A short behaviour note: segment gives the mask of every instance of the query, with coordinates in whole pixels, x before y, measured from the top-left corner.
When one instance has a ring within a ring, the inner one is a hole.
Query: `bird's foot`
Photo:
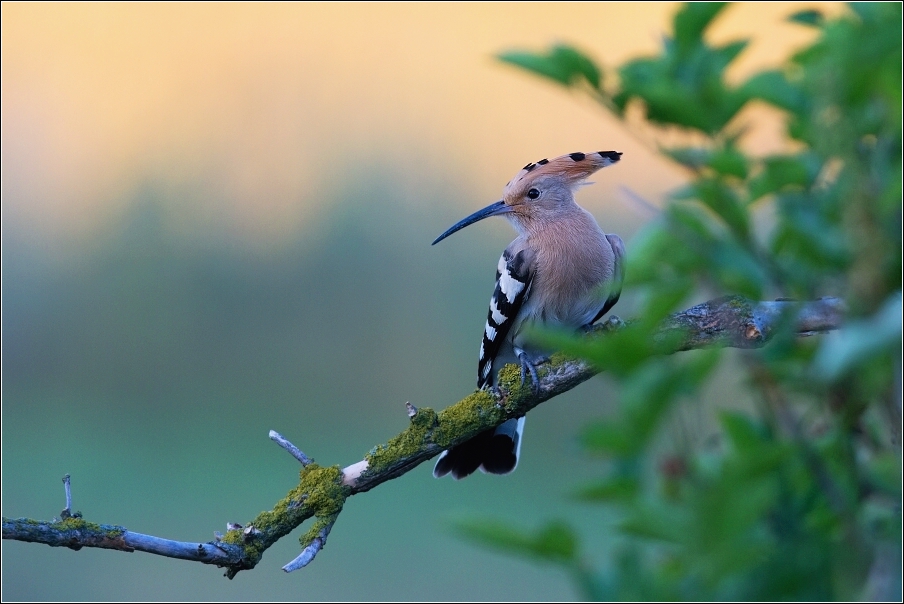
[[[539,356],[532,358],[523,350],[518,350],[517,354],[520,364],[521,384],[524,385],[528,373],[531,377],[532,387],[534,395],[539,394],[539,377],[537,371],[537,366],[543,363],[549,362],[549,357],[545,356]]]

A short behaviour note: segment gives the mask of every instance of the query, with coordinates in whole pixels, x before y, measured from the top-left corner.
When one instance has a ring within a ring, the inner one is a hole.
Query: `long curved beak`
[[[488,217],[508,213],[511,211],[510,206],[506,205],[504,201],[498,201],[474,213],[458,222],[434,240],[431,245],[434,245],[445,238],[469,225]]]

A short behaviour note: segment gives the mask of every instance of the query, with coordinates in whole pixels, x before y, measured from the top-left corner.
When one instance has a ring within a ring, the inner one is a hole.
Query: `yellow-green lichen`
[[[312,525],[309,530],[299,537],[299,543],[304,548],[310,545],[316,538],[321,537],[322,531],[334,523],[338,514],[327,517],[319,517]]]
[[[507,364],[499,371],[497,381],[501,390],[506,391],[509,405],[516,405],[527,398],[533,396],[532,384],[529,377],[522,382],[521,371],[520,366],[513,364]]]
[[[458,403],[442,411],[439,415],[439,424],[434,431],[433,442],[444,448],[450,446],[455,438],[459,437],[478,421],[487,428],[493,423],[499,423],[503,415],[503,410],[497,403],[495,398],[488,392],[484,390],[478,390]]]
[[[341,510],[350,492],[350,488],[343,484],[343,474],[338,465],[324,468],[318,467],[313,463],[300,471],[300,483],[296,489],[299,494],[306,494],[305,506],[313,510],[314,514],[319,517],[338,514]]]
[[[558,367],[566,363],[578,360],[578,358],[567,354],[562,352],[555,352],[550,357],[550,364],[552,368]]]
[[[425,407],[418,410],[412,419],[409,426],[400,434],[390,440],[384,445],[377,445],[365,456],[368,466],[368,473],[377,473],[389,465],[404,459],[410,458],[422,449],[424,445],[432,435],[437,424],[437,413],[429,408]]]
[[[742,296],[733,295],[735,296],[728,296],[726,302],[728,306],[736,310],[742,311],[746,314],[750,313],[752,309],[751,305],[747,299]]]
[[[4,517],[4,536],[8,528],[12,531],[16,539],[48,544],[53,547],[68,547],[75,550],[79,550],[83,547],[95,547],[125,549],[122,538],[127,529],[120,526],[112,525],[105,525],[89,522],[77,515],[56,519],[52,522],[42,521],[26,518],[11,520]]]
[[[419,409],[411,419],[412,426],[422,427],[429,430],[436,426],[437,420],[437,414],[433,409],[426,407]]]
[[[262,557],[267,545],[258,539],[245,539],[242,529],[235,529],[230,531],[220,540],[224,543],[241,547],[243,552],[244,568],[253,568]]]
[[[71,516],[54,523],[54,528],[65,531],[85,531],[92,534],[99,535],[103,535],[108,538],[114,539],[122,536],[125,531],[123,527],[100,524],[89,522],[80,517]]]
[[[222,542],[242,547],[247,561],[252,567],[260,559],[265,549],[278,539],[287,534],[307,519],[315,515],[318,519],[314,526],[318,526],[324,518],[334,519],[341,510],[350,491],[348,487],[342,484],[342,472],[338,466],[323,467],[313,463],[300,470],[300,483],[295,487],[269,511],[263,511],[249,523],[256,531],[247,537],[241,529],[229,530],[223,538]]]
[[[478,390],[437,415],[432,409],[424,408],[418,410],[407,429],[384,445],[377,445],[364,457],[368,463],[367,474],[377,474],[394,465],[402,463],[423,451],[425,445],[431,443],[446,449],[466,435],[498,425],[505,417],[506,413],[533,396],[530,381],[522,385],[520,366],[511,364],[505,366],[499,373],[498,382],[500,390],[505,393],[505,402],[501,404],[488,390]],[[547,366],[540,367],[540,373],[544,375],[551,369]]]
[[[24,524],[32,526],[38,526],[48,524],[44,521],[40,521],[30,518],[20,518],[13,520],[6,517],[2,517],[2,521],[4,524],[8,522],[14,522],[17,524]]]

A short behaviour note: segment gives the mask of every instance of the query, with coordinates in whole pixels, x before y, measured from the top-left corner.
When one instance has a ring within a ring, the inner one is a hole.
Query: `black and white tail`
[[[523,417],[508,420],[494,429],[488,430],[465,442],[442,453],[435,466],[433,475],[439,478],[451,473],[454,479],[461,479],[471,474],[479,468],[483,473],[502,475],[511,473],[517,467],[525,419]]]
[[[507,248],[500,258],[496,275],[496,285],[491,299],[479,354],[477,387],[482,388],[493,387],[497,368],[495,362],[503,346],[511,346],[505,341],[530,290],[531,277],[529,257],[524,251],[515,252]],[[517,467],[525,417],[508,420],[504,423],[442,453],[434,468],[434,477],[441,477],[451,473],[455,479],[464,478],[479,469],[485,473],[496,474],[509,474]]]

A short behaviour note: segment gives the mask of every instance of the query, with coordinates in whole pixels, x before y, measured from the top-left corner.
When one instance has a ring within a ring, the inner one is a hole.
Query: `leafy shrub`
[[[826,600],[856,598],[901,600],[901,141],[901,4],[854,3],[841,17],[829,21],[815,10],[794,14],[790,20],[820,30],[817,42],[789,58],[782,69],[760,72],[737,86],[726,82],[725,71],[748,44],[743,40],[716,47],[706,42],[706,31],[725,4],[684,5],[674,17],[673,31],[659,54],[607,70],[574,48],[558,45],[546,53],[506,52],[499,59],[560,84],[586,92],[623,120],[641,110],[648,125],[691,133],[698,144],[659,151],[688,170],[689,183],[673,194],[661,216],[630,245],[627,289],[641,293],[644,324],[653,326],[692,299],[708,294],[741,294],[753,299],[843,297],[849,311],[845,329],[825,337],[797,338],[788,319],[766,348],[743,352],[741,367],[759,403],[753,409],[720,413],[722,445],[661,457],[653,443],[658,429],[680,399],[695,399],[726,357],[719,349],[659,357],[634,334],[593,344],[570,340],[565,347],[604,366],[619,381],[620,410],[615,418],[589,425],[581,437],[586,451],[606,457],[609,472],[581,490],[581,498],[619,510],[619,545],[603,568],[593,568],[581,551],[580,529],[555,521],[534,533],[491,520],[461,523],[460,531],[481,543],[565,567],[588,599]],[[742,150],[738,111],[755,100],[785,111],[787,136],[798,144],[794,153],[757,157]],[[753,217],[753,209],[770,205],[776,219],[768,229]]]

